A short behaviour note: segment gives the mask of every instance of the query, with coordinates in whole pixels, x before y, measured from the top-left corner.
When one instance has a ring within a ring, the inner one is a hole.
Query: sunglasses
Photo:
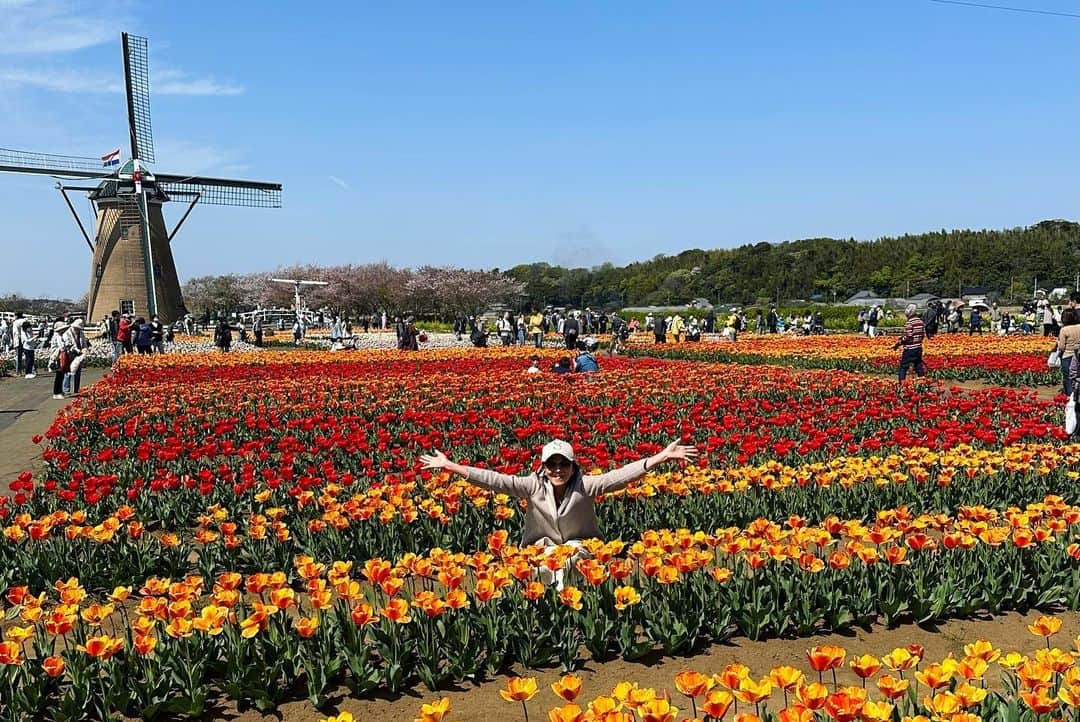
[[[573,462],[566,460],[550,460],[544,463],[544,465],[548,470],[554,471],[566,468],[568,469],[573,467]]]

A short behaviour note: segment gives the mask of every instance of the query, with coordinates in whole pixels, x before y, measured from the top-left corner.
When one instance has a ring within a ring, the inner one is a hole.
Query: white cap
[[[546,463],[551,456],[560,455],[570,461],[575,461],[575,457],[573,447],[566,441],[555,439],[544,446],[541,453],[541,462]]]
[[[68,328],[68,324],[61,320],[57,320],[53,325],[53,331],[57,332],[65,330]]]

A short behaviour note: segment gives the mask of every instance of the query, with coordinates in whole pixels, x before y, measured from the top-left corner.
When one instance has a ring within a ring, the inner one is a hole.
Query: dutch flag
[[[101,158],[103,166],[104,167],[116,166],[120,164],[120,150],[119,148],[102,156]]]

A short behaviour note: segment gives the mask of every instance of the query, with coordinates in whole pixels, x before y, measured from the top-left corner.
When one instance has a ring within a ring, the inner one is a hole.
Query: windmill
[[[302,298],[302,287],[307,286],[326,286],[330,283],[323,281],[271,278],[270,281],[280,283],[292,284],[294,287],[294,294],[295,312],[297,320],[301,320],[303,311]]]
[[[197,204],[274,208],[281,207],[281,184],[153,172],[148,164],[155,162],[149,98],[148,39],[123,32],[122,43],[131,158],[121,164],[118,151],[99,158],[35,153],[0,148],[0,172],[50,175],[62,179],[56,183],[92,254],[87,320],[93,321],[115,310],[149,316],[156,314],[168,323],[186,314],[170,243]],[[86,192],[96,215],[93,240],[79,217],[68,192]],[[173,200],[188,203],[185,211],[170,232],[166,226],[161,205]],[[92,186],[64,185],[69,178],[96,181]]]

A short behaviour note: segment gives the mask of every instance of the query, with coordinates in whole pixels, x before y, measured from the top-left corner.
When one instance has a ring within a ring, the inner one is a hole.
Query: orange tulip
[[[947,691],[937,693],[932,696],[924,698],[923,703],[926,708],[933,713],[935,719],[946,718],[959,711],[961,707],[960,700],[953,694]]]
[[[585,718],[585,714],[581,708],[575,704],[568,703],[560,707],[550,710],[548,714],[549,722],[581,722]]]
[[[310,617],[301,617],[296,620],[294,624],[298,634],[303,638],[310,638],[317,632],[319,625],[319,616],[312,616]]]
[[[749,676],[750,672],[749,668],[740,663],[733,663],[726,666],[716,678],[717,682],[730,690],[738,689],[741,681]]]
[[[812,710],[819,710],[824,706],[829,693],[827,687],[819,682],[813,682],[804,685],[798,689],[796,695],[801,703]]]
[[[772,693],[772,680],[768,677],[764,677],[760,680],[756,681],[751,678],[746,678],[740,681],[739,687],[734,692],[736,698],[745,703],[756,704],[766,700]]]
[[[158,641],[156,637],[150,634],[146,634],[138,635],[137,633],[133,641],[133,647],[138,654],[142,656],[147,656],[151,654],[156,646]]]
[[[451,705],[449,698],[443,697],[433,703],[425,703],[421,705],[420,716],[413,722],[441,722],[450,711]]]
[[[948,685],[953,676],[953,670],[945,667],[941,664],[935,663],[929,665],[921,671],[916,672],[916,678],[922,683],[935,690],[944,687]]]
[[[662,698],[655,698],[643,704],[637,710],[642,722],[674,722],[680,711],[670,704],[669,700]]]
[[[1019,693],[1023,700],[1031,710],[1040,715],[1052,712],[1058,705],[1058,701],[1048,696],[1046,689],[1040,689],[1033,691],[1026,691]]]
[[[1062,623],[1060,618],[1048,616],[1040,616],[1033,624],[1028,626],[1029,631],[1034,635],[1048,638],[1059,631]]]
[[[552,691],[558,696],[568,702],[572,702],[578,697],[582,690],[582,680],[574,674],[566,674],[551,685]]]
[[[639,594],[635,588],[631,586],[620,586],[615,588],[614,593],[615,608],[619,611],[622,611],[629,607],[638,603],[641,598]]]
[[[869,654],[865,654],[850,660],[849,665],[856,675],[862,679],[868,678],[874,675],[881,669],[882,665],[881,661],[877,658]]]
[[[0,665],[20,665],[24,662],[21,652],[21,644],[9,640],[0,642]]]
[[[770,677],[774,684],[788,692],[793,692],[806,681],[804,674],[796,668],[786,665],[782,665],[772,669],[770,673]]]
[[[734,702],[734,697],[729,691],[721,689],[713,688],[707,694],[701,708],[703,712],[716,720],[722,719]],[[800,720],[795,722],[804,722]]]
[[[381,614],[386,618],[397,624],[405,624],[411,621],[412,617],[409,614],[409,604],[406,600],[396,597],[389,600],[386,607],[381,610]]]
[[[827,714],[837,722],[852,722],[859,717],[865,702],[865,696],[854,694],[848,689],[826,696],[824,707]]]
[[[815,716],[813,710],[797,703],[793,705],[780,710],[778,714],[778,718],[779,722],[815,722]]]
[[[535,678],[531,678],[512,677],[507,680],[506,689],[498,691],[504,700],[514,702],[525,702],[531,699],[537,693],[537,683]]]
[[[826,671],[835,669],[841,665],[846,655],[846,651],[841,647],[833,645],[823,645],[807,650],[807,657],[810,665],[813,670],[819,673]]]
[[[42,668],[49,677],[55,678],[63,675],[66,668],[66,664],[63,658],[58,656],[51,656],[45,658],[42,662]]]
[[[869,701],[864,704],[861,712],[861,716],[864,722],[887,722],[891,717],[895,708],[889,702]]]
[[[572,586],[566,586],[559,593],[559,598],[562,604],[576,611],[582,610],[582,594],[579,590]]]
[[[693,698],[699,697],[709,691],[713,685],[713,680],[709,677],[698,672],[690,670],[686,670],[677,674],[675,677],[676,688],[685,696]]]
[[[78,645],[77,650],[83,652],[92,657],[103,661],[109,659],[121,650],[124,645],[123,639],[119,639],[107,636],[89,637],[84,645]]]
[[[889,699],[897,699],[903,696],[906,692],[910,685],[909,679],[898,679],[887,675],[877,679],[877,685],[882,694]]]
[[[1001,656],[1001,651],[993,646],[990,642],[982,640],[978,640],[970,644],[964,646],[964,652],[967,657],[977,657],[989,663],[996,661]]]

